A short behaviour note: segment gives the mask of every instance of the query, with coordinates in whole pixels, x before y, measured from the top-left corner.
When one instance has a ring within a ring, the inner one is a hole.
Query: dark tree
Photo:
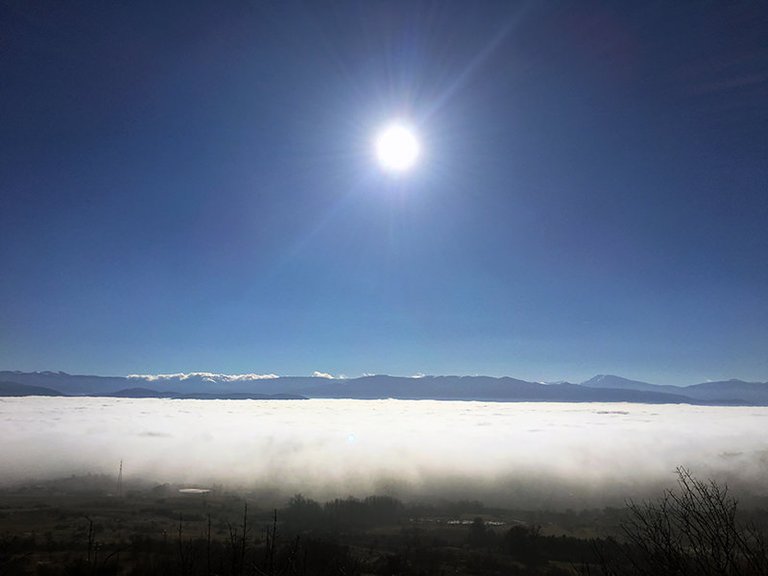
[[[542,561],[541,547],[544,540],[541,535],[539,526],[534,526],[518,525],[509,529],[505,535],[504,540],[506,551],[515,559],[527,565],[535,565]]]
[[[642,503],[629,502],[629,518],[621,525],[627,543],[619,548],[620,554],[605,550],[600,551],[600,572],[607,575],[622,574],[633,574],[645,576],[768,576],[768,554],[763,536],[756,528],[740,524],[737,514],[737,501],[729,494],[727,486],[722,486],[713,481],[698,481],[686,468],[677,468],[678,486],[676,490],[667,490],[659,500]]]

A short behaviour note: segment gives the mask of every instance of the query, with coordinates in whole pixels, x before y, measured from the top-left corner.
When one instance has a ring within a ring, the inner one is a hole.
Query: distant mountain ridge
[[[336,398],[363,399],[380,399],[384,398],[413,399],[499,401],[602,402],[673,403],[742,405],[768,405],[768,383],[734,380],[701,383],[688,386],[657,385],[610,375],[599,375],[579,384],[562,382],[548,384],[526,381],[508,377],[468,376],[438,376],[406,377],[379,375],[345,379],[333,379],[321,376],[230,375],[199,373],[152,376],[107,377],[88,375],[72,375],[62,372],[34,372],[0,371],[0,396],[49,395],[102,396],[133,398],[267,399]]]
[[[686,386],[657,385],[644,382],[630,380],[614,375],[598,375],[580,385],[595,388],[628,389],[662,393],[680,394],[700,402],[749,404],[768,405],[768,383],[750,382],[734,379],[724,381],[708,382]]]
[[[683,387],[668,385],[662,385],[652,384],[640,381],[632,380],[613,375],[604,375],[600,374],[580,384],[592,388],[609,388],[638,390],[653,391],[657,392],[666,390],[676,394],[681,391]]]
[[[13,382],[0,381],[0,396],[29,396],[33,395],[38,396],[62,396],[65,395],[55,389],[39,386],[34,386],[21,384]]]

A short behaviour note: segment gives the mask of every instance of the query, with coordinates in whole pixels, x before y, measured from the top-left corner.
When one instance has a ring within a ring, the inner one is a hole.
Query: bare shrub
[[[727,486],[711,481],[698,480],[686,469],[681,467],[676,470],[678,489],[667,490],[659,500],[641,503],[628,502],[628,519],[623,522],[622,527],[625,543],[612,550],[599,550],[597,572],[606,575],[630,574],[644,576],[768,576],[768,553],[763,535],[754,527],[740,523],[737,514],[737,500],[730,495]]]

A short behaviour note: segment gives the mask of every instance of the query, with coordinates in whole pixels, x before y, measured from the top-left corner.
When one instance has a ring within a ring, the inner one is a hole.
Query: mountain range
[[[132,398],[263,399],[339,398],[356,399],[416,399],[506,401],[675,403],[729,405],[768,405],[768,382],[747,382],[735,379],[681,386],[651,384],[611,375],[599,375],[578,384],[566,382],[548,383],[530,382],[509,377],[465,376],[435,376],[409,377],[373,375],[347,379],[334,379],[318,376],[233,375],[198,373],[149,376],[113,376],[73,375],[62,372],[36,372],[0,371],[0,396],[102,396]]]

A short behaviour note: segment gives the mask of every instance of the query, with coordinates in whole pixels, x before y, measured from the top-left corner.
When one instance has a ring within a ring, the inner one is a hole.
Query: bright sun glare
[[[413,167],[420,154],[420,145],[414,132],[405,125],[398,123],[393,123],[381,130],[377,136],[375,144],[377,158],[383,169],[392,172],[403,172]]]

